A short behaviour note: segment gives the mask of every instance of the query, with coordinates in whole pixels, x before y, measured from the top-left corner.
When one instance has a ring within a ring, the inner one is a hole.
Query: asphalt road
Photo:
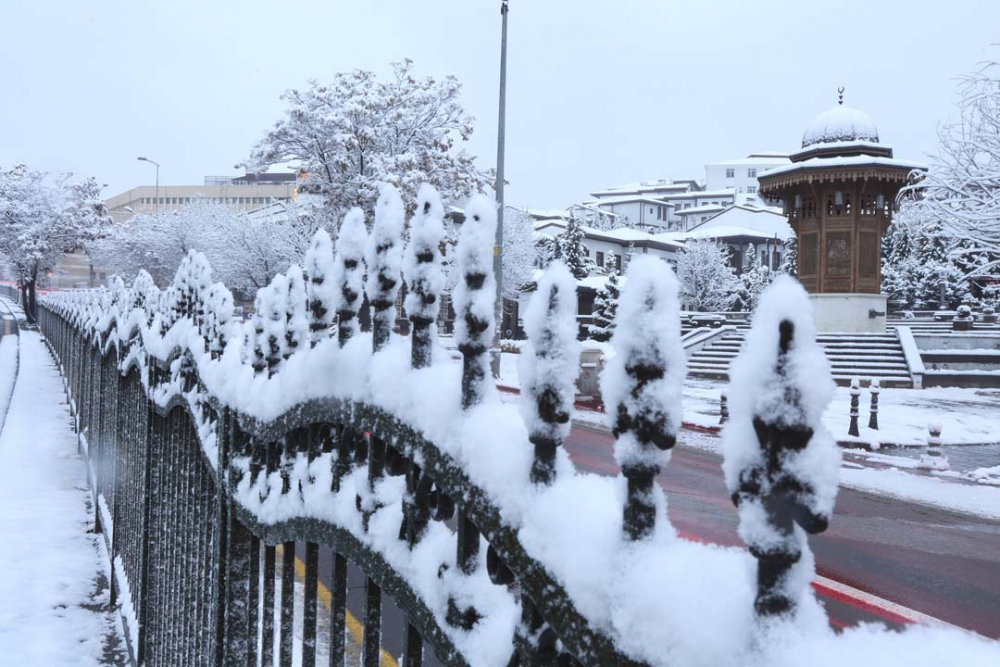
[[[1000,638],[1000,524],[988,520],[934,509],[841,487],[829,530],[809,540],[816,557],[817,574],[994,639]],[[743,545],[737,534],[737,515],[723,481],[719,455],[683,445],[708,436],[684,430],[670,463],[657,479],[667,493],[669,518],[679,531],[699,539],[725,545]],[[604,432],[574,427],[564,446],[579,469],[605,474],[618,474],[613,455],[613,438]],[[821,595],[834,626],[851,625],[861,620],[886,620],[864,609]]]

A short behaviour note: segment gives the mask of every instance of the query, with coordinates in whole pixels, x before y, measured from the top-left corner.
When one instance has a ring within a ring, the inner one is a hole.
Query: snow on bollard
[[[282,357],[287,360],[292,354],[304,347],[309,338],[308,327],[308,320],[306,314],[307,300],[302,268],[293,264],[288,270],[288,289],[285,307],[285,348]]]
[[[480,194],[470,198],[465,210],[465,220],[460,231],[456,253],[460,279],[454,290],[453,296],[456,313],[455,334],[458,350],[463,354],[462,409],[467,409],[480,402],[484,394],[488,370],[487,350],[490,344],[494,325],[494,304],[496,288],[492,267],[492,253],[497,220],[496,202]]]
[[[805,290],[792,278],[781,276],[763,294],[743,350],[731,365],[730,405],[731,419],[723,432],[724,474],[740,518],[739,533],[758,562],[758,588],[754,610],[762,617],[793,613],[799,600],[807,594],[813,573],[806,533],[822,532],[828,525],[836,497],[841,454],[837,445],[822,423],[822,415],[834,391],[828,361],[815,339],[811,307]]]
[[[722,390],[720,393],[720,417],[719,424],[723,425],[728,422],[729,418],[728,401],[728,396],[726,390]]]
[[[656,523],[656,499],[654,495],[654,478],[669,460],[681,419],[681,398],[686,360],[680,340],[680,324],[677,281],[668,264],[655,257],[638,257],[630,263],[618,310],[618,320],[610,343],[617,353],[608,362],[602,374],[601,389],[607,406],[614,406],[615,457],[627,481],[628,491],[624,514],[624,530],[628,540],[639,540],[653,533]]]
[[[850,421],[848,435],[858,437],[859,435],[859,427],[858,423],[859,415],[859,400],[861,393],[859,378],[856,377],[851,380],[850,391],[851,400],[850,403]]]
[[[870,383],[870,416],[868,426],[870,429],[879,430],[878,419],[878,405],[880,390],[880,382],[877,378],[873,378]]]
[[[440,197],[436,190],[428,184],[422,184],[419,189],[417,197],[417,208],[410,224],[410,240],[405,257],[404,274],[409,285],[404,305],[412,325],[411,340],[411,364],[413,368],[423,368],[431,365],[433,341],[436,333],[434,324],[438,313],[438,297],[445,285],[440,246],[444,237],[443,208]]]
[[[333,324],[335,292],[333,243],[327,230],[319,229],[314,236],[304,258],[304,263],[308,278],[306,285],[309,316],[309,329],[310,347],[314,347],[319,341],[330,337]]]
[[[947,458],[943,456],[941,447],[942,443],[941,434],[943,429],[940,421],[935,420],[928,424],[927,452],[921,456],[920,463],[920,468],[928,470],[945,471],[950,469],[950,464]]]
[[[366,260],[369,270],[366,280],[365,290],[373,309],[373,352],[380,351],[388,343],[395,319],[395,301],[401,278],[402,249],[401,244],[404,219],[404,208],[398,190],[391,185],[382,184],[375,210],[375,222],[367,243]]]
[[[554,479],[556,450],[569,432],[575,389],[575,381],[579,371],[580,345],[576,338],[577,330],[576,313],[577,301],[575,280],[563,262],[554,262],[544,273],[529,303],[524,320],[529,342],[521,353],[519,375],[521,379],[523,394],[521,409],[529,430],[529,439],[536,451],[530,477],[533,483],[549,484]]]
[[[341,226],[336,244],[336,255],[332,279],[335,291],[333,305],[338,318],[338,343],[341,348],[360,330],[357,318],[361,304],[360,299],[364,287],[365,259],[365,250],[368,236],[364,223],[364,215],[361,209],[354,207],[347,213]]]

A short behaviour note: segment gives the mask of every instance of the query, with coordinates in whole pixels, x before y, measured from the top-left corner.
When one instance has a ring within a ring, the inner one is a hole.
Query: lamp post
[[[498,203],[498,219],[495,236],[494,257],[494,269],[496,284],[496,324],[494,340],[494,346],[498,349],[503,326],[502,257],[504,214],[504,168],[505,134],[506,72],[508,0],[501,0],[502,27],[500,73],[497,162],[496,190]],[[494,375],[499,376],[499,355],[497,351]]]
[[[946,294],[947,274],[945,269],[942,267],[939,271],[940,286],[939,307],[940,310],[944,310],[946,306]]]
[[[159,200],[159,176],[160,164],[152,160],[145,157],[138,157],[137,160],[142,161],[148,162],[155,165],[156,169],[156,189],[155,206],[155,210],[158,214]]]

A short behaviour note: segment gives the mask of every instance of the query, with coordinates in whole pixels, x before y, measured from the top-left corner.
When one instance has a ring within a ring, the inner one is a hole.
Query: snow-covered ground
[[[984,389],[932,388],[919,390],[896,388],[883,388],[879,398],[879,430],[868,429],[870,395],[866,386],[860,399],[860,437],[848,436],[850,405],[849,387],[837,387],[824,416],[824,424],[840,442],[921,447],[927,444],[928,422],[937,421],[943,426],[942,439],[945,445],[1000,443],[1000,390]],[[684,381],[684,422],[705,426],[717,426],[719,422],[720,395],[728,383],[689,377]],[[503,353],[500,385],[520,388],[517,364],[518,354]]]
[[[0,435],[0,531],[6,546],[0,553],[0,663],[7,665],[94,665],[122,663],[120,627],[107,601],[108,563],[98,536],[91,533],[91,513],[84,465],[77,453],[76,442],[58,373],[37,332],[23,331],[20,340],[20,370],[5,425]],[[0,384],[13,367],[5,363],[0,366]]]

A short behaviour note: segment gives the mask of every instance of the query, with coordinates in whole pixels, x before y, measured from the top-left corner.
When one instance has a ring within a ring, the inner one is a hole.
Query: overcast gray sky
[[[835,104],[837,86],[846,85],[846,103],[869,112],[899,157],[918,158],[934,150],[937,124],[954,113],[955,79],[989,54],[1000,54],[1000,0],[693,0],[510,0],[507,168],[509,202],[539,208],[565,207],[596,189],[638,179],[704,177],[703,164],[743,156],[752,151],[796,149],[808,120]],[[283,110],[279,94],[310,79],[329,80],[334,72],[360,68],[388,72],[390,61],[411,57],[419,74],[455,74],[464,85],[463,102],[476,119],[476,131],[468,146],[485,168],[495,164],[500,17],[498,0],[241,0],[0,0],[0,166],[24,161],[36,168],[97,176],[109,195],[153,181],[153,167],[135,160],[141,154],[161,162],[163,184],[198,184],[206,174],[235,174],[234,166]]]

